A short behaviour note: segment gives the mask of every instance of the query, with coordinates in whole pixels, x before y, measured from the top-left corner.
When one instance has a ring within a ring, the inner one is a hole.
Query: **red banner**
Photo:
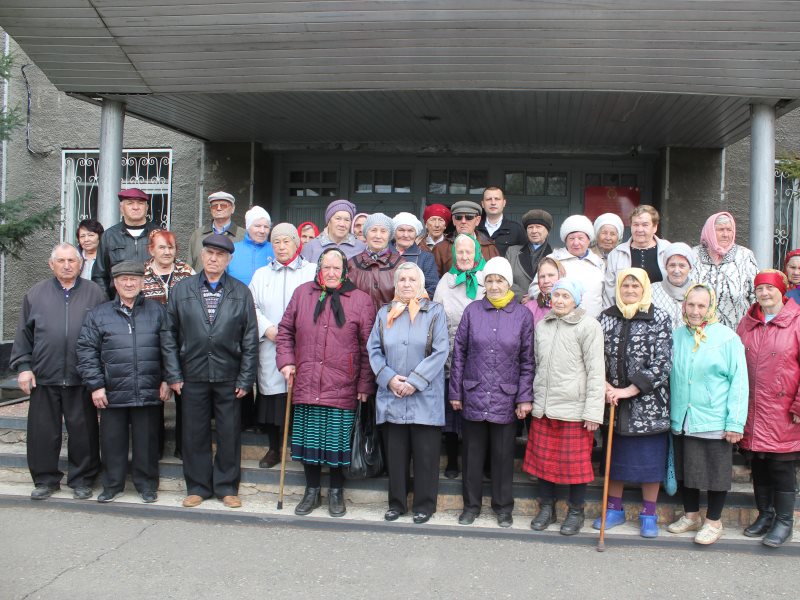
[[[594,220],[601,214],[609,212],[614,213],[621,217],[624,224],[629,225],[630,215],[634,208],[640,204],[640,189],[636,187],[594,186],[589,186],[585,188],[584,205],[584,213],[589,219]]]

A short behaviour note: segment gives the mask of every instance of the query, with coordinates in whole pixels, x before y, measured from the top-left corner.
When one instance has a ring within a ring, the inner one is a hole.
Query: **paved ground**
[[[142,598],[200,599],[205,598],[436,598],[626,598],[797,597],[797,554],[763,550],[757,544],[732,550],[638,546],[618,541],[604,553],[596,552],[592,537],[561,544],[528,536],[511,539],[453,535],[433,535],[381,528],[349,530],[323,522],[299,526],[296,519],[235,520],[235,516],[183,519],[170,508],[152,510],[116,505],[106,507],[40,503],[6,498],[0,510],[0,529],[5,547],[0,592],[1,599]]]

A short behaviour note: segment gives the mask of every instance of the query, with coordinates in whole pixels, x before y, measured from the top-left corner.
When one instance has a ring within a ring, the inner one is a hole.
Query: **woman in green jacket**
[[[698,531],[693,541],[699,544],[714,544],[722,535],[721,515],[727,494],[731,487],[732,455],[731,446],[741,439],[747,415],[748,399],[748,379],[744,348],[739,338],[733,330],[717,322],[715,293],[707,284],[696,284],[688,288],[683,305],[683,319],[687,326],[676,329],[673,335],[673,367],[670,375],[671,397],[670,411],[672,432],[674,436],[676,477],[681,483],[684,515],[666,528],[673,533]],[[707,490],[708,508],[704,522],[699,515],[700,489]]]

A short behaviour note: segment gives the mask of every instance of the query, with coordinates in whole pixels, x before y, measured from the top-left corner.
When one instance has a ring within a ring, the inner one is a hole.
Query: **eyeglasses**
[[[226,209],[230,206],[232,206],[228,203],[226,202],[223,202],[219,203],[211,204],[210,207],[211,210],[222,210]]]
[[[469,221],[473,220],[478,216],[476,215],[464,214],[460,214],[458,215],[453,215],[453,220],[456,221]]]

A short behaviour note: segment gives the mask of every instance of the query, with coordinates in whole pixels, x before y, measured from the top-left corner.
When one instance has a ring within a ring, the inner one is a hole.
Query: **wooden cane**
[[[282,510],[283,506],[284,485],[286,465],[286,458],[287,452],[286,447],[288,438],[288,434],[293,391],[293,375],[289,381],[287,389],[287,397],[285,411],[284,426],[281,457],[280,481],[279,488],[279,499],[277,505],[277,510]]]
[[[601,522],[600,535],[597,547],[597,552],[605,552],[604,538],[606,525],[606,518],[608,499],[608,495],[611,455],[615,414],[616,407],[614,403],[610,404],[609,425],[607,440],[604,475],[603,496],[601,508]]]

